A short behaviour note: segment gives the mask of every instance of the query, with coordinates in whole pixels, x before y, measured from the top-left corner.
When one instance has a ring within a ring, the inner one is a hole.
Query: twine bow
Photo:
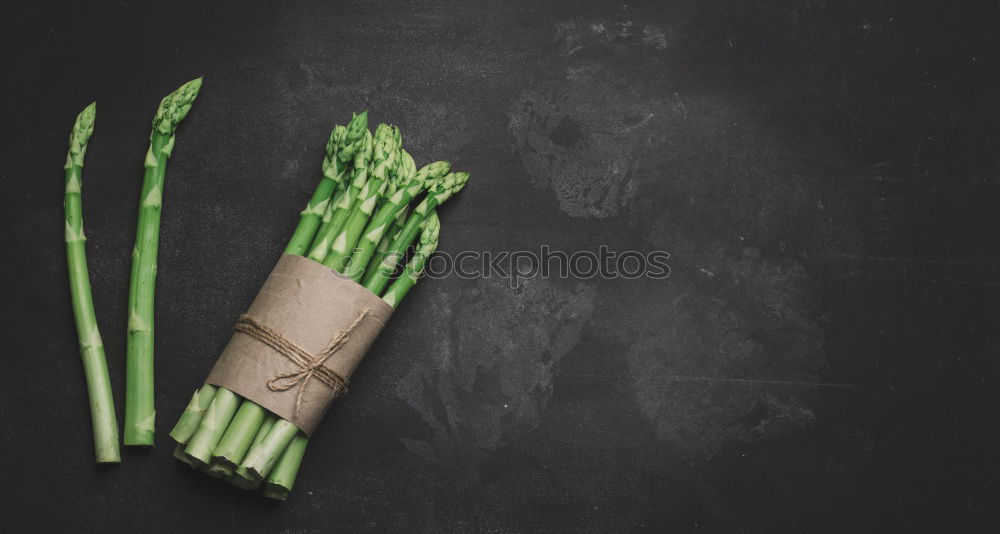
[[[339,395],[347,391],[347,380],[322,364],[347,343],[351,331],[368,315],[370,310],[366,308],[350,325],[335,334],[326,348],[318,354],[313,355],[290,340],[278,331],[245,314],[240,316],[234,328],[235,331],[243,333],[265,344],[297,365],[299,369],[295,371],[276,375],[267,382],[268,389],[275,392],[286,391],[298,386],[294,414],[298,414],[306,384],[314,377],[332,389]]]

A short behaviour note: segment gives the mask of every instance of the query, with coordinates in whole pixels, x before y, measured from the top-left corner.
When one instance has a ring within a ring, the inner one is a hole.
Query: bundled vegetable
[[[135,244],[133,251],[128,306],[129,311],[127,341],[124,441],[126,445],[153,446],[155,427],[153,348],[153,325],[155,284],[163,185],[167,162],[174,148],[176,127],[187,115],[200,90],[202,79],[198,78],[185,84],[162,100],[154,118],[149,148],[145,160]]]
[[[465,186],[469,174],[451,171],[448,162],[435,162],[417,169],[412,157],[403,149],[399,129],[381,123],[372,135],[368,130],[367,113],[360,113],[346,126],[334,127],[327,145],[322,178],[300,217],[300,221],[282,257],[252,306],[237,324],[236,333],[202,387],[194,395],[171,434],[177,442],[175,457],[246,490],[263,486],[264,496],[284,500],[292,489],[312,431],[330,401],[346,390],[346,381],[389,315],[416,283],[438,243],[440,225],[435,209]],[[298,339],[318,337],[330,340],[320,351],[304,349]],[[308,317],[297,307],[321,310],[313,315],[328,315],[332,318]],[[324,326],[318,331],[301,330],[308,320]],[[234,369],[243,374],[234,378]]]
[[[72,304],[90,403],[96,462],[101,463],[117,463],[121,461],[118,440],[118,428],[105,353],[94,310],[87,263],[82,218],[82,203],[81,199],[82,171],[87,144],[93,131],[97,105],[93,102],[78,115],[69,138],[69,149],[65,166],[65,238]]]

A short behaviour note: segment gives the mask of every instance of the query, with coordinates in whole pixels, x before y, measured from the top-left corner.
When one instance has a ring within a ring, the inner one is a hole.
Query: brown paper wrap
[[[330,346],[331,340],[354,323],[343,344],[321,364],[346,381],[356,368],[394,310],[370,291],[321,264],[301,256],[283,254],[244,316],[275,331],[311,355],[318,355]],[[240,331],[236,331],[208,375],[207,383],[228,389],[252,401],[292,423],[308,435],[312,433],[335,398],[342,392],[314,376],[283,391],[275,391],[270,385],[276,378],[302,372],[303,367],[260,340]],[[301,400],[296,411],[296,403],[301,394]]]

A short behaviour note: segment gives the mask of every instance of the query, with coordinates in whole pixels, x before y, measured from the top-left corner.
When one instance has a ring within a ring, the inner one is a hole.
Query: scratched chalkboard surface
[[[0,508],[5,525],[41,532],[481,532],[707,532],[996,531],[1000,526],[1000,241],[1000,13],[996,2],[814,1],[428,2],[34,2],[4,7],[0,186],[3,369],[0,373]],[[328,130],[361,109],[402,129],[405,145],[420,163],[443,158],[473,175],[469,187],[442,209],[441,251],[498,255],[518,251],[669,253],[668,276],[450,275],[422,281],[403,304],[313,440],[291,499],[281,504],[209,479],[173,460],[168,432],[278,256],[316,182]],[[161,96],[197,75],[206,76],[202,93],[178,134],[164,194],[156,315],[157,447],[125,451],[122,465],[103,469],[93,465],[85,391],[67,288],[61,204],[66,140],[74,115],[95,99],[99,109],[84,172],[84,219],[97,311],[122,417],[127,286],[143,161],[152,115]]]

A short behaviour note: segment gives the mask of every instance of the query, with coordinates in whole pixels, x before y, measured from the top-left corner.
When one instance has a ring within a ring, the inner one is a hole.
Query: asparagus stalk
[[[393,241],[388,252],[385,253],[382,262],[377,265],[375,270],[366,274],[364,278],[364,286],[375,294],[380,295],[392,277],[399,263],[406,256],[406,250],[416,238],[425,219],[438,207],[463,188],[468,180],[468,173],[462,172],[454,172],[447,175],[432,187],[422,202],[415,208],[397,237]]]
[[[90,405],[96,463],[117,463],[121,461],[120,454],[118,428],[103,342],[98,328],[93,302],[87,263],[82,218],[81,179],[87,144],[92,133],[96,114],[96,103],[91,103],[77,116],[69,138],[69,148],[65,165],[65,196],[64,200],[65,222],[65,239],[71,299]]]
[[[187,115],[201,87],[202,79],[198,78],[185,84],[162,100],[153,121],[153,128],[150,138],[150,146],[145,159],[145,167],[135,245],[132,256],[127,343],[125,432],[124,441],[126,445],[152,446],[154,442],[155,418],[153,375],[153,325],[155,282],[163,185],[167,161],[174,147],[176,127]]]
[[[184,453],[184,449],[186,448],[186,444],[182,443],[177,443],[173,452],[173,456],[177,459],[193,468],[197,467],[193,461]]]
[[[206,411],[214,398],[217,388],[209,384],[204,384],[200,389],[196,390],[187,406],[175,426],[169,434],[177,443],[182,445],[187,443],[190,438],[196,431]]]
[[[347,128],[337,127],[333,131],[327,145],[327,153],[323,163],[323,174],[325,179],[319,183],[305,209],[300,215],[300,220],[286,249],[286,253],[299,255],[304,254],[312,241],[331,196],[337,187],[338,183],[342,182],[356,151],[364,145],[364,135],[367,131],[367,111],[354,115]]]
[[[239,465],[231,477],[228,478],[229,482],[238,487],[245,489],[254,489],[260,485],[260,480],[253,477],[245,467]],[[251,447],[255,446],[262,442],[267,436],[271,428],[278,418],[275,414],[268,413],[265,418],[253,440]]]
[[[366,131],[363,144],[355,156],[351,184],[338,199],[333,208],[330,221],[323,232],[316,235],[311,248],[307,257],[315,261],[322,262],[329,251],[330,245],[334,237],[338,233],[353,209],[357,198],[361,190],[368,179],[369,173],[369,165],[373,156],[374,142],[372,134]]]
[[[225,433],[212,453],[213,461],[217,461],[235,468],[243,459],[263,421],[267,412],[261,406],[244,399],[236,414],[230,423]]]
[[[308,443],[308,438],[300,431],[292,440],[267,478],[264,487],[263,496],[284,501],[292,489]]]
[[[241,465],[252,479],[259,481],[268,475],[282,453],[299,430],[293,424],[279,417],[272,426],[266,437],[259,443],[251,447]]]

